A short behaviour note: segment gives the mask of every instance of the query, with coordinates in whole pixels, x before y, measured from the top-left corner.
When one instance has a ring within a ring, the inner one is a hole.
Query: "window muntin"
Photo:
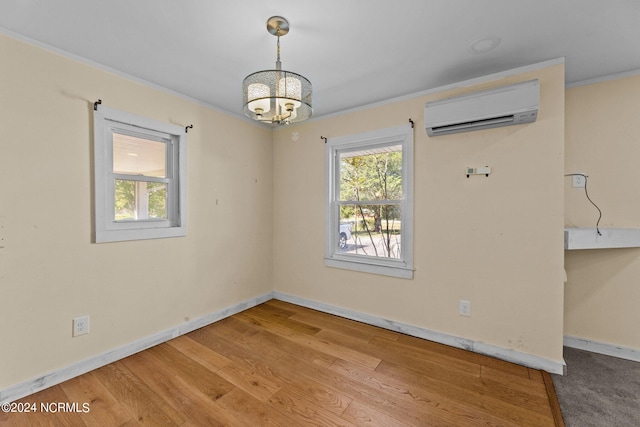
[[[328,140],[327,146],[327,193],[328,199],[325,232],[325,259],[328,266],[352,269],[407,278],[412,277],[412,195],[413,129],[403,126]]]
[[[183,128],[101,106],[94,113],[94,134],[95,206],[95,242],[101,242],[184,236],[186,232],[186,172],[186,135]]]

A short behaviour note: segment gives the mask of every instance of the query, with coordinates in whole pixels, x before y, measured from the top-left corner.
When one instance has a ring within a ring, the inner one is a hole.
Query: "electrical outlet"
[[[463,316],[466,316],[470,317],[471,315],[471,301],[461,300],[459,302],[459,314]]]
[[[75,337],[89,333],[89,316],[83,316],[74,318],[72,323],[73,327],[72,336]]]
[[[572,178],[572,187],[575,188],[585,188],[586,182],[586,177],[583,175],[573,175]]]

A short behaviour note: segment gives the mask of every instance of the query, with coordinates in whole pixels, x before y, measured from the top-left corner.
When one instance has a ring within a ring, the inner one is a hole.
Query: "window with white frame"
[[[100,105],[94,112],[94,186],[95,208],[95,243],[106,242],[186,236],[186,133],[184,128],[113,109]]]
[[[325,264],[329,266],[405,278],[413,278],[412,229],[413,217],[413,129],[408,125],[330,139],[326,143],[327,200],[325,226]]]

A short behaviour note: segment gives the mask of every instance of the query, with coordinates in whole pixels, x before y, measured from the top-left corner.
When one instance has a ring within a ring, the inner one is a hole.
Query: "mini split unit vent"
[[[539,102],[539,84],[538,80],[524,82],[433,102],[425,104],[425,126],[429,136],[435,136],[484,129],[534,122],[537,117]]]

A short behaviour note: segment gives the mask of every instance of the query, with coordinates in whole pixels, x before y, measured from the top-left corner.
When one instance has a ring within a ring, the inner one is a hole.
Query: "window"
[[[184,128],[101,106],[94,111],[94,151],[95,243],[105,242],[186,236],[186,134]]]
[[[330,266],[406,278],[413,278],[412,251],[412,231],[413,129],[409,126],[403,126],[331,139],[326,143],[327,197],[325,228],[325,265]]]

